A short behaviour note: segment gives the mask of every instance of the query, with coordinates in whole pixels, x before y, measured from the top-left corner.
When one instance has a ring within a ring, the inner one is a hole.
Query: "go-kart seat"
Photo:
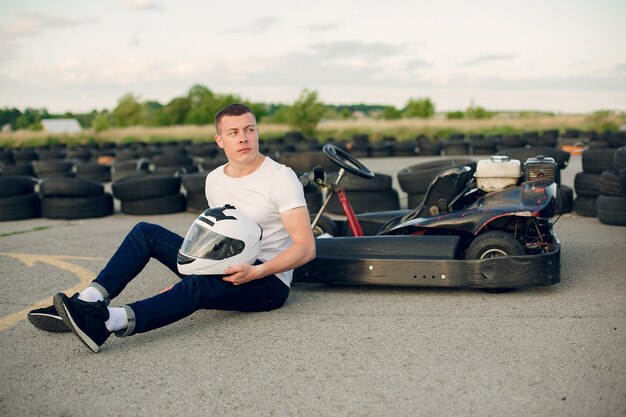
[[[413,210],[406,214],[390,221],[379,230],[378,234],[382,234],[396,225],[415,218],[429,217],[453,210],[457,201],[470,189],[473,183],[473,171],[471,167],[467,166],[457,166],[443,169],[433,180],[430,185],[421,204]]]

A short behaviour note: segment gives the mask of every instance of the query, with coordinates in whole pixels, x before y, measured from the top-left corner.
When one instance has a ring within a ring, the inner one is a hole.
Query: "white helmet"
[[[262,230],[260,226],[239,210],[228,204],[226,206],[208,209],[198,216],[189,229],[177,256],[177,262],[179,273],[186,275],[223,275],[225,270],[229,267],[245,263],[251,264],[255,262],[261,251]]]

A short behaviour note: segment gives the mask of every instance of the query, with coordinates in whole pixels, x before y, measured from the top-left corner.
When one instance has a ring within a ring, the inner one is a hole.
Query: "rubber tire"
[[[471,167],[475,171],[477,162],[470,159],[442,159],[418,164],[410,166],[401,170],[397,173],[397,177],[401,190],[409,194],[425,194],[431,182],[441,170],[449,167],[466,165]]]
[[[22,176],[18,175],[14,176],[4,176],[0,176],[0,198],[8,197],[27,194],[33,193],[36,182],[34,178],[27,176]]]
[[[599,186],[599,193],[602,195],[623,197],[626,196],[626,192],[622,188],[622,182],[620,176],[618,172],[614,170],[607,170],[602,173],[600,177]]]
[[[393,188],[388,190],[374,191],[350,191],[346,192],[348,199],[351,204],[353,209],[356,214],[362,213],[395,210],[400,208],[398,192]],[[337,196],[333,196],[330,201],[327,207],[328,212],[335,214],[344,214],[343,209]]]
[[[615,151],[613,163],[614,168],[619,171],[620,170],[626,168],[626,146],[622,146]]]
[[[60,176],[66,175],[72,173],[73,163],[69,161],[63,160],[35,160],[31,162],[34,169],[33,170],[37,177],[43,178],[57,175]]]
[[[574,201],[574,212],[579,215],[585,217],[597,217],[597,210],[596,203],[597,197],[586,197],[577,195]]]
[[[604,170],[613,169],[614,156],[616,149],[598,148],[600,149],[588,149],[583,152],[581,158],[583,172],[590,173],[601,174]]]
[[[102,195],[104,192],[104,187],[102,183],[90,180],[78,178],[54,177],[42,179],[39,186],[39,192],[41,197],[89,197]]]
[[[597,200],[596,206],[597,208],[597,215],[598,219],[601,223],[611,225],[626,226],[626,197],[622,196],[610,196],[600,195]]]
[[[323,233],[327,233],[333,236],[337,236],[338,231],[338,227],[335,221],[329,217],[324,215],[321,215],[316,226],[313,230],[314,236],[316,237]],[[312,225],[313,220],[315,219],[316,213],[310,215],[310,220]]]
[[[207,172],[202,172],[200,173],[195,173],[184,175],[182,178],[182,184],[185,190],[189,193],[203,193],[204,195],[206,184],[206,178],[208,174]]]
[[[525,251],[522,244],[510,234],[502,231],[490,231],[480,235],[473,240],[466,250],[465,259],[483,259],[482,256],[484,256],[486,251],[493,249],[497,249],[506,253],[506,256],[511,256],[524,255]]]
[[[125,178],[112,184],[113,195],[121,201],[132,201],[157,198],[169,196],[180,193],[181,183],[181,178],[170,175],[142,175]]]
[[[104,217],[113,214],[114,208],[112,195],[105,193],[100,195],[87,197],[43,197],[41,200],[41,205],[42,217],[50,219],[63,219],[67,220]]]
[[[186,210],[186,197],[182,194],[178,193],[173,195],[142,199],[121,201],[121,209],[122,213],[133,215],[150,215],[167,214],[181,212]]]
[[[559,185],[558,189],[559,195],[559,199],[560,203],[559,205],[559,209],[556,214],[564,214],[572,212],[573,210],[574,195],[573,190],[571,187],[563,185]]]
[[[379,173],[375,173],[374,177],[370,179],[359,177],[347,172],[340,182],[340,186],[346,191],[378,191],[392,189],[392,182],[393,178],[389,175]],[[338,175],[337,173],[331,173],[327,175],[327,182],[335,182]]]
[[[599,194],[599,188],[600,176],[599,174],[583,172],[579,172],[575,175],[574,182],[574,188],[577,195],[590,198],[596,198]]]
[[[186,201],[187,199],[186,209],[187,211],[199,214],[209,208],[205,193],[204,191],[199,193],[193,192],[187,192]]]
[[[424,201],[425,195],[426,194],[408,194],[408,208],[411,209],[418,207]]]
[[[34,192],[32,193],[0,198],[0,221],[11,221],[28,219],[41,217],[40,201],[38,193]]]
[[[0,167],[0,171],[2,175],[13,176],[34,176],[34,172],[31,163],[17,162],[18,163],[4,165]]]

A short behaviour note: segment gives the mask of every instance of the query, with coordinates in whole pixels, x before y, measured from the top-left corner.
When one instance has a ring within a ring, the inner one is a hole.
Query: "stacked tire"
[[[626,145],[617,149],[614,154],[612,168],[605,170],[600,174],[599,187],[599,195],[596,202],[597,214],[598,219],[602,224],[626,226]]]
[[[205,190],[207,172],[203,172],[201,173],[195,173],[184,175],[182,178],[182,185],[186,192],[186,210],[191,212],[198,213],[205,211],[208,207]]]
[[[114,208],[113,199],[111,194],[105,192],[103,184],[99,182],[80,178],[56,177],[50,177],[42,180],[39,185],[39,193],[41,200],[41,211],[43,217],[51,219],[63,219],[70,220],[74,219],[97,218],[107,216],[113,214]]]
[[[170,175],[144,175],[142,176],[131,176],[114,182],[111,187],[115,198],[119,199],[121,203],[121,212],[126,214],[135,215],[148,215],[167,214],[181,212],[186,210],[186,200],[185,195],[181,193],[181,177]]]
[[[396,210],[400,207],[398,192],[392,186],[392,177],[385,174],[376,173],[373,179],[366,179],[347,173],[340,184],[344,190],[355,213],[364,213],[381,211]],[[327,212],[335,214],[343,214],[344,212],[338,197],[334,196],[330,201],[327,207]],[[329,181],[336,182],[336,174],[330,174],[327,176]]]
[[[9,221],[20,220],[41,217],[41,210],[39,195],[34,191],[36,182],[34,178],[27,176],[22,176],[2,175],[0,178],[0,221]]]
[[[398,182],[401,190],[408,194],[408,209],[416,208],[422,202],[427,191],[432,181],[441,170],[451,167],[467,165],[471,167],[474,171],[476,167],[476,161],[469,159],[443,159],[416,164],[403,169],[397,173]]]
[[[611,148],[586,149],[582,154],[581,159],[583,171],[576,174],[574,181],[574,189],[576,196],[574,203],[574,210],[578,215],[586,217],[597,217],[597,200],[600,194],[600,181],[602,172],[613,169],[613,163],[616,150]]]

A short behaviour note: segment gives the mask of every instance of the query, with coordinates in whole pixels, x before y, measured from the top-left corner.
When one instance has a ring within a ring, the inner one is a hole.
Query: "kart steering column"
[[[356,237],[365,236],[345,192],[339,185],[340,182],[346,173],[345,168],[340,168],[335,183],[330,185],[329,193],[326,198],[310,226],[314,228],[328,205],[333,194],[337,194],[347,219],[349,225],[354,236]]]

